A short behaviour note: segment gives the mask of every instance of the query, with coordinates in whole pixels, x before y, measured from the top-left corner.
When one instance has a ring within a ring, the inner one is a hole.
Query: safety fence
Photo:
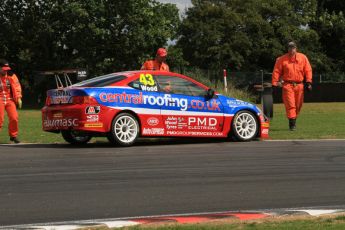
[[[264,70],[252,71],[245,72],[243,71],[234,71],[230,69],[226,69],[228,81],[238,86],[249,85],[262,82],[271,82],[272,73]],[[215,69],[201,69],[189,67],[180,67],[178,68],[173,68],[173,72],[178,72],[192,77],[201,78],[205,78],[217,83],[222,83],[223,79],[223,69],[213,70]],[[345,83],[345,73],[341,72],[331,72],[327,73],[313,73],[313,83]]]
[[[345,73],[313,73],[313,91],[305,94],[305,102],[345,102]],[[259,103],[261,96],[261,91],[257,86],[270,84],[272,73],[262,70],[251,72],[241,72],[228,70],[226,70],[228,84],[240,89],[249,91],[252,95],[255,101]],[[219,88],[224,87],[223,69],[215,70],[203,70],[195,68],[185,68],[174,69],[175,72],[179,72],[196,79],[206,84],[210,84],[214,87]],[[273,94],[274,102],[277,103],[282,103],[281,94],[281,89],[279,89]]]
[[[345,101],[345,95],[344,91],[345,87],[345,73],[313,73],[313,92],[306,94],[305,99],[306,102],[330,102]],[[250,72],[246,72],[232,71],[231,69],[227,69],[227,80],[230,91],[235,89],[235,88],[244,92],[249,92],[252,98],[252,101],[260,102],[261,92],[254,86],[256,86],[271,82],[271,73],[261,70]],[[46,92],[47,90],[55,87],[55,81],[51,76],[47,77],[42,77],[35,76],[31,82],[30,80],[30,88],[24,88],[24,101],[26,106],[39,108],[44,105]],[[177,68],[172,68],[172,72],[177,72],[191,77],[209,86],[218,89],[224,89],[224,74],[223,69],[203,69],[187,67],[181,67]],[[278,89],[278,93],[274,97],[274,101],[278,103],[281,102],[281,94]],[[78,82],[78,79],[74,76],[71,77],[72,83]],[[229,92],[230,97],[233,92]],[[243,97],[247,98],[247,94]],[[88,76],[90,79],[92,76]],[[225,93],[222,90],[221,93]]]
[[[313,89],[311,92],[305,91],[304,97],[304,101],[307,102],[345,102],[345,83],[317,83],[313,84]],[[273,99],[274,103],[281,103],[282,101],[282,92],[280,88],[273,93]]]

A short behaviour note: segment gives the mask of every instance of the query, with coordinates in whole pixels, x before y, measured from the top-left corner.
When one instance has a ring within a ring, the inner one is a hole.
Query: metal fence
[[[255,71],[251,72],[239,71],[233,71],[227,68],[227,77],[228,81],[236,86],[241,86],[257,84],[265,82],[271,82],[272,73],[262,70]],[[172,71],[181,73],[194,78],[198,79],[207,79],[217,85],[223,82],[223,69],[216,70],[208,69],[202,69],[187,67],[181,67],[177,68],[173,68]],[[340,73],[334,72],[335,73],[331,72],[327,73],[313,73],[313,83],[345,83],[345,73],[339,72]]]

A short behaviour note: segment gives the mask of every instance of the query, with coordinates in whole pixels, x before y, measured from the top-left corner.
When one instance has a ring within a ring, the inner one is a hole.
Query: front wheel
[[[66,142],[77,145],[85,144],[89,142],[92,137],[92,136],[83,132],[70,130],[64,130],[62,131],[61,132],[62,136]]]
[[[122,146],[130,146],[134,144],[139,134],[139,124],[136,118],[132,115],[128,113],[122,113],[118,115],[117,115],[114,120],[113,119],[111,133],[109,133],[108,138],[111,142],[116,143]]]
[[[232,134],[235,139],[239,141],[249,141],[255,138],[256,137],[258,132],[259,126],[258,122],[254,114],[248,111],[239,111],[235,116],[232,123]]]

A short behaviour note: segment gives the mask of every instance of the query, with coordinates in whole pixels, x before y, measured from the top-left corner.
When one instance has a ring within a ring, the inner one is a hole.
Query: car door
[[[128,86],[139,91],[140,102],[135,105],[136,107],[133,106],[132,110],[139,116],[140,120],[141,134],[144,136],[164,136],[165,134],[164,124],[162,120],[161,111],[161,94],[158,90],[158,86],[153,76],[149,73],[139,73],[137,78],[133,81],[128,84]]]
[[[224,120],[223,106],[215,95],[212,99],[206,98],[207,89],[186,78],[175,76],[155,76],[155,79],[159,86],[159,91],[161,92],[162,96],[166,102],[162,105],[161,110],[162,119],[167,136],[222,136]]]

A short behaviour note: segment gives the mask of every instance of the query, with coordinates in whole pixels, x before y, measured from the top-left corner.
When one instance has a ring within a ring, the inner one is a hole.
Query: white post
[[[227,73],[226,69],[223,69],[223,73],[224,81],[225,92],[228,92],[227,83]]]

